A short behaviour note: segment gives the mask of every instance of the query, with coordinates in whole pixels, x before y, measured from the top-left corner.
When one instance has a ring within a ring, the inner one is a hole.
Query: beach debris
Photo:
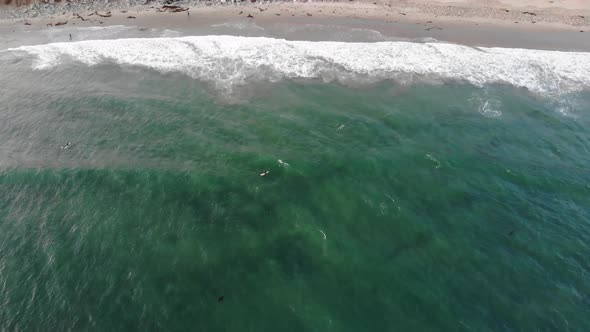
[[[279,159],[276,161],[280,164],[279,165],[286,167],[288,167],[291,165],[287,163],[280,159]]]
[[[255,17],[250,14],[249,13],[247,17],[249,18],[253,18]]]
[[[282,16],[278,13],[276,13],[276,16]]]
[[[511,12],[507,9],[502,9],[506,12]]]
[[[113,16],[112,15],[110,11],[106,12],[105,14],[101,14],[97,11],[95,11],[94,14],[96,14],[96,15],[104,18],[109,17]]]
[[[401,12],[398,14],[405,16],[408,14]]]
[[[429,31],[434,29],[443,30],[442,28],[438,27],[430,27],[425,29],[427,31]]]
[[[426,24],[434,23],[432,21],[427,21]]]
[[[69,142],[68,141],[65,145],[60,147],[60,148],[65,150],[70,148],[71,147],[71,143]]]
[[[585,17],[586,16],[578,15],[579,18],[584,19]]]
[[[89,17],[94,15],[94,13],[90,13],[86,16],[90,16]]]
[[[27,22],[25,22],[24,25],[31,25],[31,23]]]
[[[307,16],[312,16],[312,14],[308,13],[307,12]]]
[[[265,9],[261,8],[259,8],[260,13],[261,12],[265,11]]]
[[[585,30],[580,30],[579,32],[583,33],[584,31]]]
[[[59,22],[55,23],[55,26],[60,26],[68,24],[68,21],[64,21],[66,22]]]
[[[127,13],[127,11],[125,10],[121,10],[121,13]]]
[[[268,176],[267,175],[271,172],[268,170],[266,170],[260,173],[261,178],[262,177]]]
[[[52,27],[54,25],[52,23],[48,23],[47,25],[48,27]]]
[[[134,16],[127,16],[127,19],[136,19],[136,17]]]
[[[148,29],[144,27],[141,28],[139,28],[139,31],[145,31]]]
[[[524,11],[526,12],[522,12],[522,14],[534,16],[536,16],[536,14],[532,12]]]
[[[243,14],[243,11],[241,11],[237,14],[239,15]]]

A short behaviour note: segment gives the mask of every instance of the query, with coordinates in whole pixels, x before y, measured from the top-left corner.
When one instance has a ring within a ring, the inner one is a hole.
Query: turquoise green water
[[[576,94],[566,115],[559,104],[507,86],[476,87],[460,84],[400,86],[392,82],[353,88],[324,83],[290,82],[254,86],[228,97],[182,75],[163,75],[137,69],[118,76],[119,67],[101,66],[6,75],[0,114],[1,161],[0,184],[0,324],[5,330],[207,331],[588,331],[590,299],[590,133],[590,95]],[[25,90],[20,84],[37,83]],[[69,150],[59,147],[71,141]]]

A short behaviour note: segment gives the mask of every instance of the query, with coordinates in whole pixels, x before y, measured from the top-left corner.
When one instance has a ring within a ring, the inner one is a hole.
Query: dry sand
[[[481,46],[497,46],[590,51],[590,0],[441,0],[437,1],[419,0],[377,0],[370,1],[314,2],[255,2],[223,3],[215,5],[208,3],[187,7],[188,11],[174,13],[160,11],[163,5],[156,3],[135,7],[110,9],[109,17],[100,17],[107,12],[66,12],[57,15],[0,20],[0,33],[9,33],[11,28],[18,27],[34,30],[63,24],[81,26],[129,25],[162,28],[189,28],[193,26],[212,24],[234,20],[249,20],[263,27],[278,23],[301,24],[319,24],[342,25],[376,30],[386,36],[408,38],[432,37],[438,40]],[[301,39],[313,39],[312,35]]]

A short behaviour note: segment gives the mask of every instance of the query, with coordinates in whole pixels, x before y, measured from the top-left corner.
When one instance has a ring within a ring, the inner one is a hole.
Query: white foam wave
[[[402,74],[412,74],[412,76],[462,80],[477,85],[492,83],[505,83],[525,88],[538,93],[556,93],[573,91],[590,87],[590,53],[498,48],[475,48],[459,45],[439,43],[385,42],[361,43],[293,41],[258,37],[215,36],[196,36],[191,37],[100,40],[29,46],[24,46],[11,50],[24,51],[35,56],[33,67],[40,70],[47,69],[60,65],[69,58],[90,66],[107,62],[128,65],[144,66],[163,72],[182,72],[196,78],[212,81],[221,86],[229,86],[246,83],[251,80],[274,80],[301,78],[318,78],[326,80],[341,80],[352,77],[365,76],[380,79],[393,79]]]

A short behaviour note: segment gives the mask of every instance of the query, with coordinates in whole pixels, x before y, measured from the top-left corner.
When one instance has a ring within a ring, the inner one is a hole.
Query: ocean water
[[[13,41],[0,52],[0,326],[6,331],[161,331],[590,331],[590,98],[590,54],[495,48],[478,48],[440,43],[380,42],[298,42],[272,38],[217,36],[127,38],[124,34],[109,39],[16,46]]]

